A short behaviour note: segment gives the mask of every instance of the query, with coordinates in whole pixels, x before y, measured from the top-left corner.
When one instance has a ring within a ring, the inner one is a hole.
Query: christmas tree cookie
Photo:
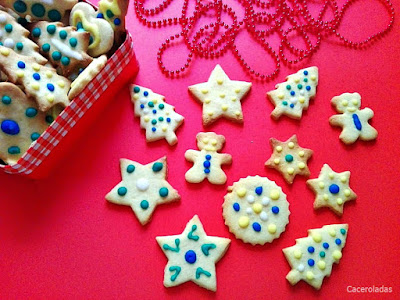
[[[271,102],[275,105],[275,108],[270,115],[275,119],[279,119],[282,114],[294,119],[301,119],[303,111],[308,109],[310,99],[314,98],[316,93],[316,88],[318,84],[318,67],[310,67],[298,71],[297,73],[287,76],[285,82],[277,84],[274,90],[267,93],[267,96]]]
[[[175,112],[175,108],[171,105],[166,103],[163,96],[155,93],[151,90],[137,85],[131,85],[131,97],[134,105],[135,115],[140,117],[141,128],[146,129],[146,140],[150,142],[165,138],[170,145],[173,145],[177,143],[177,137],[175,133],[176,129],[182,124],[184,117]]]
[[[283,252],[292,269],[286,276],[287,280],[294,286],[298,281],[303,280],[315,288],[320,290],[324,277],[331,275],[333,263],[339,263],[342,256],[342,252],[346,242],[348,228],[348,224],[334,224],[324,226],[321,228],[308,230],[308,237],[297,239],[294,246],[283,249]]]
[[[164,275],[164,286],[169,287],[176,286],[188,281],[192,281],[200,286],[212,291],[216,291],[216,274],[215,265],[223,256],[227,250],[230,243],[230,239],[211,236],[207,236],[200,220],[196,214],[188,223],[182,234],[178,235],[156,237],[157,242],[168,259],[168,262],[165,268]]]

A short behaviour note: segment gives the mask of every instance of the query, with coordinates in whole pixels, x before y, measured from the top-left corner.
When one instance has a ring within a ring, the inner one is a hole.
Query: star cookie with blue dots
[[[227,250],[231,239],[212,236],[208,236],[205,232],[199,217],[196,214],[187,224],[182,234],[178,235],[156,237],[157,242],[168,259],[164,272],[164,287],[171,287],[179,285],[188,281],[192,281],[202,287],[215,292],[217,288],[217,282],[215,265],[224,255]]]
[[[339,173],[334,172],[328,164],[324,164],[322,168],[318,178],[308,180],[307,184],[311,190],[312,189],[316,195],[316,198],[314,204],[314,208],[317,209],[323,207],[328,207],[336,213],[336,214],[341,215],[343,214],[343,207],[346,202],[357,199],[357,196],[354,192],[349,186],[350,175],[350,171],[347,171]]]
[[[126,159],[121,159],[120,162],[122,181],[117,185],[104,197],[109,201],[116,204],[130,206],[141,224],[144,225],[149,222],[154,211],[157,205],[179,200],[180,196],[176,190],[166,181],[167,167],[166,156],[155,161],[145,165]]]

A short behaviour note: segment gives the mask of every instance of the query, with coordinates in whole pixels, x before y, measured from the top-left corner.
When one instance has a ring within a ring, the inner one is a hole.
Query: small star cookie
[[[132,209],[142,225],[145,225],[150,219],[154,210],[157,205],[179,200],[180,196],[176,190],[165,180],[167,172],[166,156],[158,160],[145,165],[126,159],[121,159],[120,162],[122,181],[117,185],[104,197],[109,201],[116,204],[131,206]]]
[[[367,141],[376,139],[378,132],[368,122],[374,115],[373,111],[369,108],[360,109],[361,105],[361,96],[357,93],[343,93],[342,95],[332,98],[331,102],[338,112],[343,113],[330,117],[329,121],[332,126],[338,126],[343,128],[339,138],[346,144],[350,144],[355,142],[359,138],[364,141]]]
[[[341,216],[343,213],[343,209],[344,203],[348,201],[355,200],[358,196],[349,188],[350,172],[346,171],[341,173],[337,173],[332,170],[328,164],[324,164],[322,168],[318,178],[308,180],[307,185],[315,192],[316,196],[314,204],[314,208],[317,209],[321,207],[328,207],[332,209],[335,213]]]
[[[216,65],[207,82],[189,86],[189,90],[199,101],[203,103],[203,125],[206,126],[211,124],[222,116],[226,118],[239,123],[243,122],[243,115],[240,101],[249,91],[252,85],[251,83],[247,82],[230,80],[220,65]]]
[[[300,147],[297,140],[297,136],[293,134],[293,136],[286,141],[287,142],[282,142],[276,139],[272,138],[270,139],[270,143],[273,150],[273,153],[269,159],[265,164],[267,167],[275,169],[280,172],[283,176],[287,183],[292,184],[296,175],[300,175],[308,177],[310,174],[307,164],[308,159],[312,156],[313,152],[312,150]]]
[[[216,291],[216,274],[215,265],[223,256],[227,250],[230,243],[230,239],[211,236],[207,236],[200,220],[196,214],[188,223],[182,234],[178,235],[156,237],[157,242],[167,257],[168,261],[164,273],[164,286],[169,287],[176,286],[188,281],[192,281],[202,287],[212,291]]]

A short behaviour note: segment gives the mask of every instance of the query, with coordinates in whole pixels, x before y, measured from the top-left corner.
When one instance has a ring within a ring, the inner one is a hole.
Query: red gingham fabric
[[[105,66],[100,72],[72,102],[63,111],[49,127],[31,146],[15,165],[0,165],[1,169],[10,174],[29,174],[33,172],[59,143],[62,138],[71,130],[84,114],[99,98],[102,93],[112,84],[115,79],[131,61],[132,59],[136,59],[134,54],[133,47],[132,38],[128,33],[125,41],[107,62]]]

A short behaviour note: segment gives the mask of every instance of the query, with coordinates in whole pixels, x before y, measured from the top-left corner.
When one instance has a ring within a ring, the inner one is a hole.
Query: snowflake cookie
[[[132,209],[142,225],[146,224],[150,219],[154,210],[157,205],[179,200],[180,196],[176,190],[165,180],[167,172],[166,156],[146,165],[145,165],[126,159],[121,159],[120,164],[122,177],[122,181],[107,194],[105,198],[109,201],[116,204],[131,206]]]
[[[210,125],[222,116],[233,121],[242,123],[243,119],[243,115],[240,101],[249,91],[252,85],[251,83],[247,82],[230,80],[220,65],[216,65],[207,82],[189,86],[189,90],[199,101],[203,103],[203,125]]]
[[[308,180],[307,185],[315,192],[316,196],[314,204],[314,208],[317,209],[321,207],[328,207],[332,209],[336,214],[341,215],[343,214],[343,209],[344,203],[351,200],[355,200],[358,196],[349,188],[350,172],[346,171],[341,173],[337,173],[332,170],[328,164],[324,164],[322,168],[318,178]]]
[[[299,71],[286,77],[286,82],[277,84],[276,89],[267,93],[267,96],[271,102],[275,105],[275,109],[270,113],[272,118],[279,119],[282,114],[294,119],[300,119],[304,110],[308,109],[310,99],[314,98],[316,93],[316,88],[318,84],[318,67],[310,67]]]
[[[279,171],[283,176],[286,181],[290,184],[292,184],[296,175],[302,175],[308,177],[310,174],[307,164],[308,159],[312,156],[313,152],[312,150],[300,147],[297,140],[297,136],[294,135],[286,141],[282,142],[276,139],[272,138],[270,139],[270,143],[273,150],[273,153],[269,159],[265,164],[267,167],[275,169]]]
[[[167,257],[168,261],[164,273],[164,286],[169,287],[176,286],[188,281],[192,281],[200,286],[212,291],[216,291],[216,274],[215,265],[223,256],[227,250],[230,243],[230,239],[211,236],[207,236],[200,220],[196,214],[188,223],[182,234],[178,235],[156,237],[157,242]]]
[[[335,97],[331,101],[332,105],[335,106],[336,110],[342,114],[330,117],[329,121],[332,126],[338,126],[343,128],[339,138],[346,144],[352,144],[359,138],[364,141],[367,141],[376,139],[378,133],[368,122],[374,115],[373,111],[369,108],[360,109],[361,105],[361,96],[357,93],[346,93]]]
[[[324,277],[331,275],[333,263],[339,263],[342,256],[342,251],[346,242],[348,228],[348,224],[334,224],[332,225],[326,225],[321,228],[308,230],[308,237],[297,239],[294,246],[283,249],[283,252],[292,269],[286,276],[287,280],[294,286],[298,281],[303,280],[315,288],[320,290]]]
[[[164,101],[165,97],[155,93],[150,89],[136,85],[131,85],[131,97],[134,105],[135,115],[140,117],[140,127],[146,130],[146,140],[150,142],[159,140],[165,138],[170,145],[176,144],[178,140],[175,132],[179,126],[183,123],[184,117],[174,111],[176,110],[172,105],[168,104]]]
[[[223,215],[225,222],[229,229],[237,238],[242,240],[247,243],[262,245],[279,237],[288,223],[289,212],[289,204],[283,191],[275,182],[271,181],[267,178],[258,176],[249,176],[249,177],[241,179],[228,188],[228,193],[223,204]]]

